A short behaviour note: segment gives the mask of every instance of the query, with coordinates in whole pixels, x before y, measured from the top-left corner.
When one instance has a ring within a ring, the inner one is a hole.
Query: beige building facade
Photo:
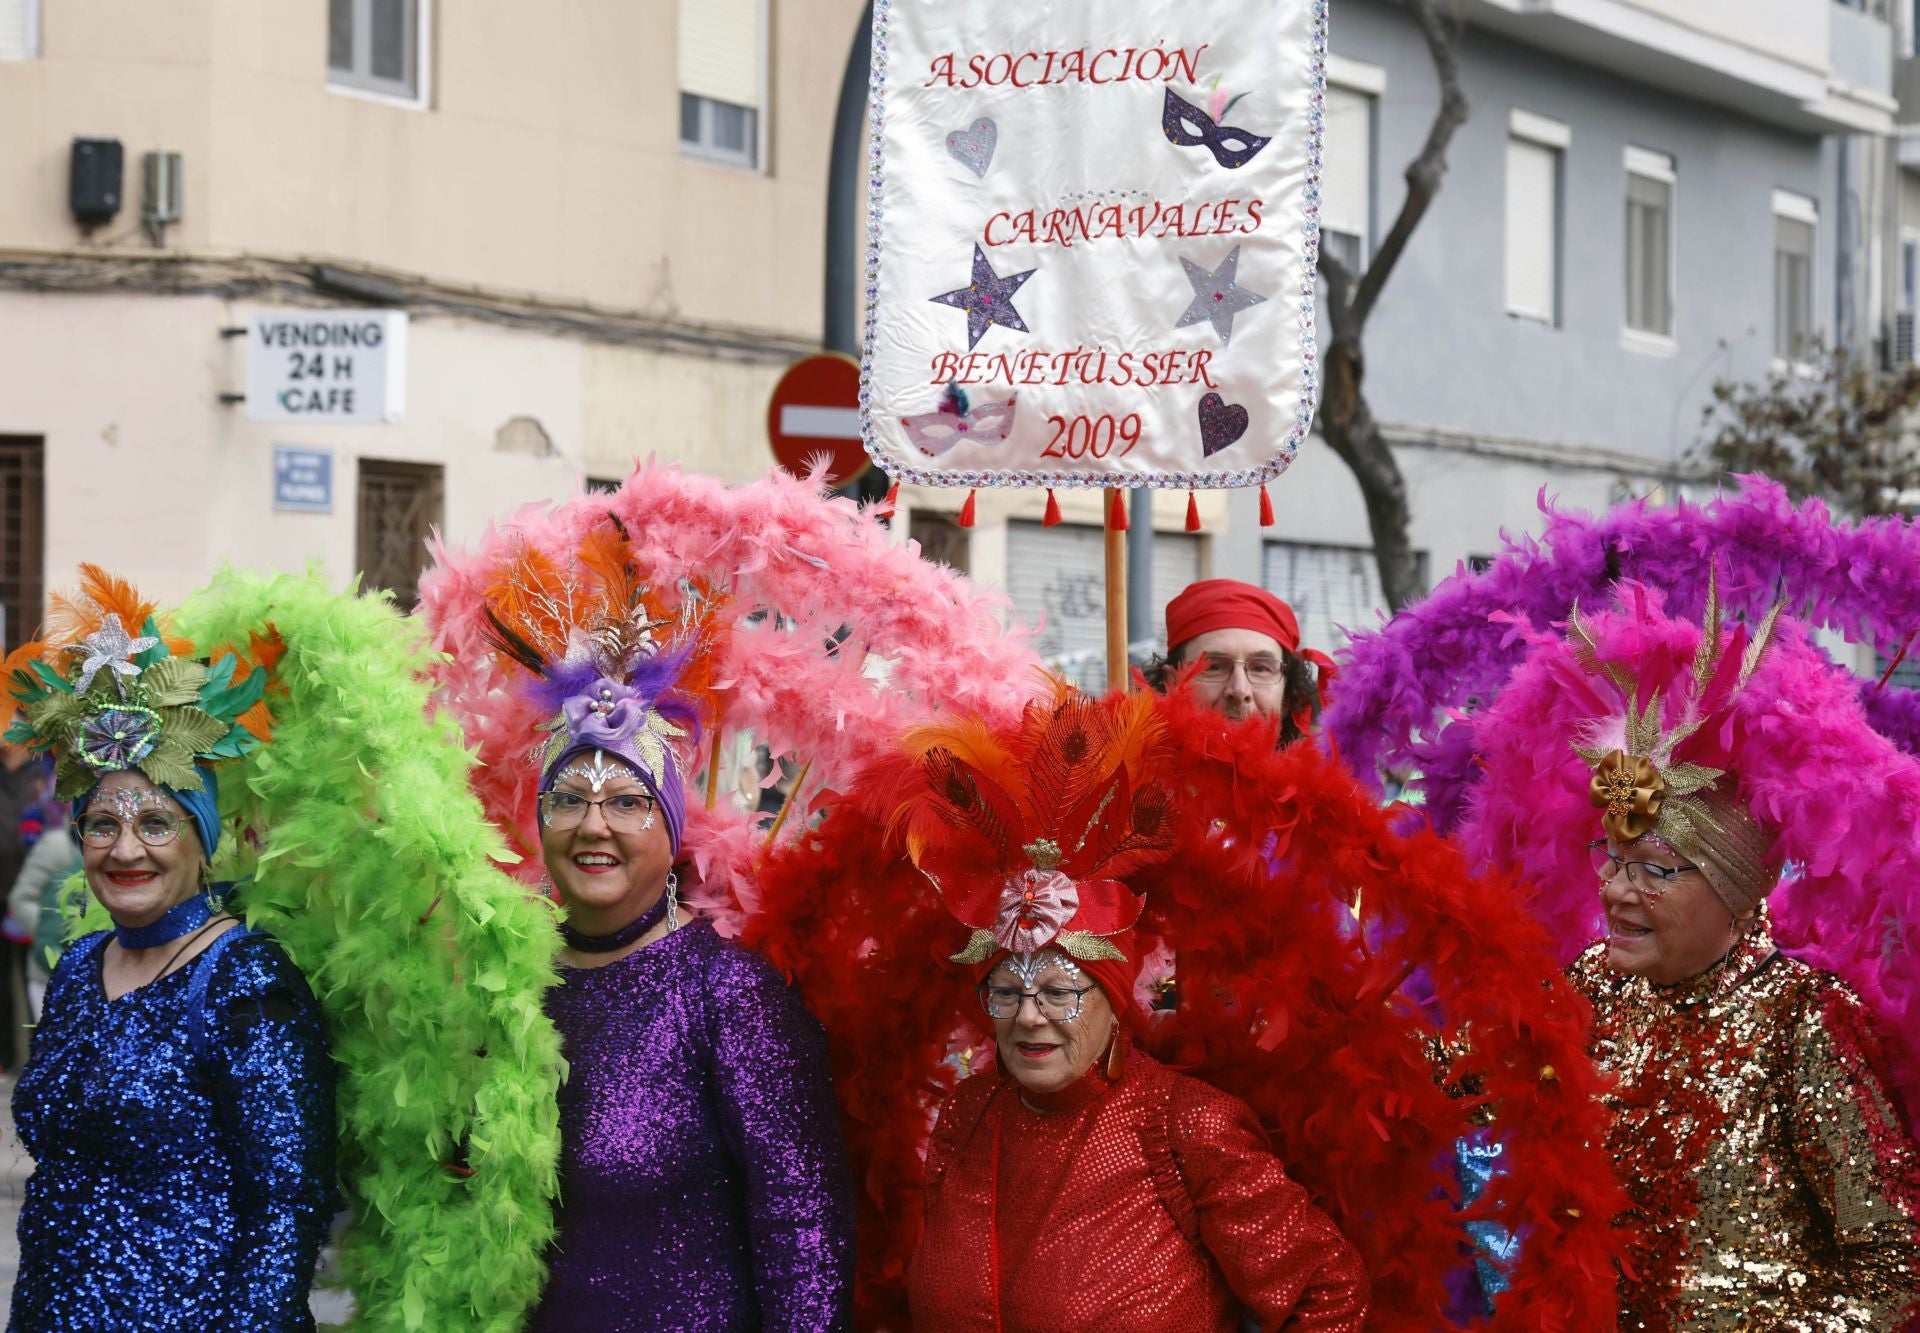
[[[0,0],[0,447],[0,589],[16,640],[83,558],[131,572],[160,597],[178,597],[228,562],[298,569],[316,560],[339,581],[360,570],[403,591],[428,524],[461,542],[515,507],[621,478],[648,455],[735,480],[767,468],[765,401],[783,367],[821,342],[828,158],[840,78],[861,17],[861,0],[593,0],[541,7],[495,0],[172,0],[162,7],[114,0]],[[317,309],[407,312],[404,405],[391,421],[253,420],[244,401],[254,315]],[[120,198],[114,217],[84,227],[70,204],[75,140],[118,141]],[[325,505],[276,508],[276,445],[331,464]],[[148,154],[177,155],[177,216],[144,189]]]

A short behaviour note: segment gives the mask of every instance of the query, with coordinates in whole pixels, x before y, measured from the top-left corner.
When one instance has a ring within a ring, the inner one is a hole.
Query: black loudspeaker
[[[70,210],[82,229],[90,230],[111,221],[122,205],[124,156],[122,144],[118,140],[76,138],[72,144],[70,179]]]

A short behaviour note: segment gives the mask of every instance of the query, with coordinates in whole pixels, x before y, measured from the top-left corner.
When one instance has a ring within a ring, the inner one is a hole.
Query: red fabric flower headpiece
[[[1010,953],[1031,954],[1052,946],[1076,961],[1099,981],[1118,1010],[1129,1007],[1138,961],[1130,936],[1144,901],[1124,883],[1129,874],[1167,859],[1173,848],[1172,790],[1156,776],[1166,748],[1150,695],[1092,699],[1061,684],[1052,697],[1029,704],[1017,728],[994,731],[974,719],[958,719],[920,728],[906,739],[917,762],[915,786],[896,810],[893,823],[914,863],[936,886],[948,911],[974,933],[953,961],[988,970]]]

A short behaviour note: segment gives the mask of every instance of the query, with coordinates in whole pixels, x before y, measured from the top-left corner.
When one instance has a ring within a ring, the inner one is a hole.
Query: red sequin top
[[[1749,933],[1720,964],[1689,982],[1662,988],[1608,968],[1604,942],[1589,949],[1571,968],[1572,980],[1594,1005],[1592,1055],[1617,1081],[1606,1099],[1614,1115],[1606,1141],[1634,1208],[1616,1223],[1628,1231],[1627,1263],[1620,1287],[1622,1333],[1741,1333],[1759,1329],[1817,1333],[1885,1333],[1920,1313],[1920,1157],[1886,1091],[1880,1050],[1864,1005],[1839,979],[1778,953],[1764,927]]]
[[[1133,1052],[1116,1083],[1096,1069],[1061,1093],[1043,1097],[992,1071],[964,1080],[942,1109],[927,1158],[926,1229],[908,1275],[915,1333],[1040,1330],[1050,1333],[1198,1333],[1239,1330],[1243,1305],[1258,1314],[1261,1328],[1353,1333],[1363,1326],[1369,1286],[1360,1257],[1273,1156],[1250,1108],[1237,1099]]]

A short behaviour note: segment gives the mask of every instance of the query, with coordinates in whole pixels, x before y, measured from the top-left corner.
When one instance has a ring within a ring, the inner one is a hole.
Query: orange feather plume
[[[79,591],[73,594],[53,593],[49,598],[49,609],[41,637],[47,646],[62,646],[80,641],[103,626],[109,614],[117,615],[128,634],[137,636],[155,610],[157,604],[142,597],[130,582],[91,563],[79,565],[81,579]]]

